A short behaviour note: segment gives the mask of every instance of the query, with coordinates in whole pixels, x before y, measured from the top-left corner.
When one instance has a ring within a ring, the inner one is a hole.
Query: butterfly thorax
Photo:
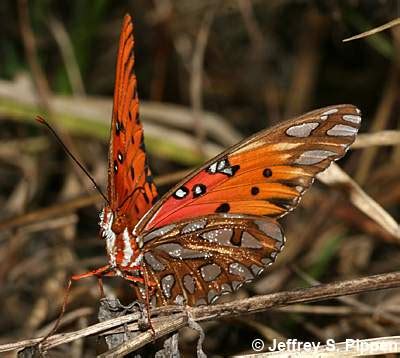
[[[119,273],[128,271],[140,265],[142,257],[136,242],[136,237],[133,235],[132,230],[129,226],[129,217],[127,214],[119,212],[118,210],[114,211],[109,207],[105,207],[100,214],[100,236],[106,240],[106,245],[110,266],[116,270]]]

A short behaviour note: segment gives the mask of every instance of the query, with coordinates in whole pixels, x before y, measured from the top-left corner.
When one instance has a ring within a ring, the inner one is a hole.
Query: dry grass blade
[[[327,170],[322,173],[318,174],[317,178],[325,184],[332,186],[339,186],[344,189],[349,195],[350,201],[365,214],[377,223],[395,238],[400,239],[400,232],[398,224],[390,214],[381,207],[378,203],[362,190],[362,188],[348,175],[337,165],[334,162]]]
[[[400,25],[400,17],[396,19],[382,25],[372,29],[359,34],[342,40],[343,42],[347,42],[358,39],[363,38],[374,35],[375,34],[390,28]]]
[[[359,134],[356,139],[353,145],[352,144],[352,149],[356,149],[369,147],[374,146],[396,146],[400,145],[400,131],[396,130],[383,130],[385,131],[380,131],[368,134]]]

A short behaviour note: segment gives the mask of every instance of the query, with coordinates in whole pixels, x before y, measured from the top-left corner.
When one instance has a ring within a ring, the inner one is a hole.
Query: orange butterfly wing
[[[316,174],[329,166],[331,162],[343,156],[355,137],[360,125],[361,119],[359,110],[351,105],[340,105],[320,109],[277,125],[237,144],[212,160],[186,178],[168,193],[144,216],[135,229],[142,239],[143,271],[149,279],[157,284],[152,300],[154,304],[173,304],[185,299],[188,304],[194,305],[211,303],[221,295],[235,290],[244,282],[250,281],[262,271],[264,267],[273,262],[277,254],[283,248],[284,238],[280,226],[276,220],[295,208],[304,192],[312,183]],[[144,295],[140,288],[136,288],[138,294]]]
[[[153,182],[150,170],[148,166],[143,139],[143,128],[139,118],[139,105],[136,76],[134,72],[134,65],[135,59],[133,50],[134,46],[133,27],[130,15],[126,15],[124,19],[120,37],[117,62],[111,130],[109,153],[108,184],[108,196],[112,211],[119,209],[129,213],[132,220],[131,225],[133,226],[155,202],[157,195],[157,190]]]
[[[361,119],[359,110],[351,105],[339,105],[324,108],[308,113],[300,117],[281,123],[274,127],[263,131],[230,148],[187,177],[164,196],[162,200],[153,207],[138,225],[137,232],[146,231],[182,220],[217,213],[245,214],[261,216],[280,217],[296,207],[301,196],[311,184],[316,174],[328,167],[331,162],[343,156],[354,139],[360,126]]]

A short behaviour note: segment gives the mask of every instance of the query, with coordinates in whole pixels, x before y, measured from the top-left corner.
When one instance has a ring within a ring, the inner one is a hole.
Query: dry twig
[[[361,278],[333,283],[318,285],[312,287],[281,292],[220,304],[198,307],[185,307],[195,321],[200,322],[218,319],[224,317],[232,317],[264,311],[274,307],[281,307],[293,304],[314,302],[342,296],[369,292],[384,289],[400,287],[400,272],[393,272],[384,274],[369,276]],[[98,323],[75,332],[59,334],[49,337],[42,347],[47,350],[83,337],[101,333],[105,334],[114,329],[138,320],[139,314],[135,313]],[[152,318],[157,337],[167,332],[172,332],[166,327],[171,326],[178,328],[184,325],[186,315],[182,307],[169,307],[154,309],[151,314],[160,314],[159,318]],[[8,344],[0,345],[0,352],[17,350],[39,343],[40,337]],[[146,331],[138,335],[133,342],[129,342],[129,352],[136,350],[153,340],[150,333]],[[127,327],[132,330],[138,330],[138,324]],[[173,324],[180,321],[178,325]]]

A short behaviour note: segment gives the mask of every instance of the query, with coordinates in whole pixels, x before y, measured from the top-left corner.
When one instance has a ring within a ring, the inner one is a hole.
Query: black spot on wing
[[[224,203],[217,207],[218,208],[214,211],[217,213],[228,213],[230,209],[230,205],[228,203]]]
[[[272,170],[269,168],[265,168],[263,171],[263,176],[267,178],[272,176]]]
[[[253,196],[257,195],[260,191],[260,189],[256,186],[255,186],[251,188],[251,193]]]

